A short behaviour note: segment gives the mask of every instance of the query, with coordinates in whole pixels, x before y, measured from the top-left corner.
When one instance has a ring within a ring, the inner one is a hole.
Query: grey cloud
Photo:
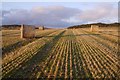
[[[7,11],[5,10],[2,11],[3,15],[2,16],[3,24],[25,24],[40,25],[44,25],[50,27],[48,26],[53,27],[66,27],[73,24],[78,24],[90,22],[98,21],[104,18],[105,20],[105,17],[113,17],[115,18],[117,14],[117,9],[112,6],[114,5],[106,4],[99,4],[101,5],[96,5],[93,9],[85,10],[81,10],[76,8],[72,8],[61,6],[57,6],[41,7],[35,7],[30,10],[18,9],[20,10],[12,9]],[[73,19],[75,20],[72,20]]]
[[[51,26],[56,27],[54,26],[58,27],[56,26],[62,26],[60,27],[64,26],[64,27],[69,25],[69,23],[61,20],[64,19],[69,18],[73,16],[80,11],[77,9],[71,8],[60,6],[53,6],[51,7],[42,7],[32,8],[34,9],[27,11],[29,10],[12,10],[8,11],[9,13],[6,14],[5,12],[7,12],[7,11],[4,11],[3,14],[4,14],[3,17],[3,24],[24,24],[22,23],[26,24],[41,25]]]
[[[25,24],[30,23],[30,21],[29,23],[30,19],[29,15],[30,15],[28,11],[26,10],[10,10],[9,13],[4,15],[3,18],[3,24],[18,24],[27,23]]]
[[[118,14],[117,9],[118,8],[114,8],[112,4],[106,4],[108,3],[104,4],[106,3],[97,5],[92,9],[82,11],[82,13],[77,15],[76,18],[77,19],[80,21],[82,22],[83,21],[90,22],[89,21],[91,22],[92,20],[94,22],[95,20],[95,22],[99,20],[100,18],[100,20],[106,18],[107,20],[108,17],[117,18],[117,12]],[[82,21],[81,21],[81,20],[82,20]]]

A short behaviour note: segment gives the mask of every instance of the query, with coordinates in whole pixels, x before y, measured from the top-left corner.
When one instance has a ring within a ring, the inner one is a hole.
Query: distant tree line
[[[9,29],[12,29],[13,30],[15,29],[16,30],[17,29],[17,30],[20,30],[21,29],[21,25],[13,24],[13,25],[2,25],[2,29],[5,30],[7,29],[9,30]],[[34,25],[27,25],[27,26],[34,26],[36,28]],[[26,25],[26,24],[25,25]]]
[[[73,29],[80,28],[84,28],[91,27],[91,25],[98,25],[100,27],[105,27],[116,26],[120,26],[120,23],[112,23],[108,24],[102,23],[91,23],[93,24],[88,24],[76,25],[68,27],[67,29]]]
[[[2,25],[2,29],[20,29],[21,25]]]
[[[1,29],[6,30],[12,29],[13,31],[14,29],[17,30],[15,29],[20,30],[21,29],[21,25],[14,24],[12,25],[4,25],[0,26]],[[36,28],[34,29],[39,29],[40,26],[36,26],[32,25],[27,25],[30,26],[34,26]],[[45,29],[51,29],[53,28],[48,28],[44,26],[41,26],[42,27]],[[25,23],[25,25],[26,25],[26,24]]]

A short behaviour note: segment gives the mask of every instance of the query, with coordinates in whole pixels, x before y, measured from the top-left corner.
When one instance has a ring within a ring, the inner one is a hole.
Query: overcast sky
[[[0,19],[2,20],[2,24],[22,24],[39,25],[43,25],[49,27],[58,28],[62,28],[74,25],[90,23],[94,23],[99,22],[109,23],[118,22],[118,3],[116,2],[96,2],[4,2],[2,5],[2,17]]]

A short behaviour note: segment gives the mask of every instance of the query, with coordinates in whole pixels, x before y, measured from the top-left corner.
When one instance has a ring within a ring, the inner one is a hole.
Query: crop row
[[[105,36],[99,35],[101,34],[98,34],[94,35],[89,35],[93,38],[98,42],[103,44],[101,45],[103,45],[113,51],[113,53],[117,54],[118,50],[118,40],[116,43],[112,41]],[[93,33],[85,31],[82,30],[83,33],[84,31],[84,34],[96,34],[94,33]]]
[[[38,78],[48,78],[46,79],[52,78],[56,79],[57,78],[63,78],[67,79],[67,78],[71,79],[76,78],[74,79],[81,78],[114,78],[118,77],[118,70],[120,67],[118,63],[118,58],[115,51],[117,47],[115,47],[114,43],[113,43],[107,39],[103,38],[98,35],[93,35],[90,33],[83,30],[64,30],[66,31],[61,30],[61,31],[50,34],[49,37],[44,37],[33,42],[21,48],[18,55],[7,57],[7,58],[3,60],[3,77],[24,78],[31,78],[29,79]]]
[[[41,38],[25,46],[24,46],[21,48],[20,49],[15,55],[12,55],[12,54],[8,56],[5,56],[7,57],[3,59],[3,65],[2,63],[3,72],[2,70],[3,76],[3,77],[14,69],[16,68],[16,69],[20,67],[21,67],[23,62],[25,63],[27,61],[35,55],[36,55],[36,54],[40,47],[41,47],[48,41],[52,40],[54,37],[49,37],[51,38]],[[53,36],[54,34],[54,36],[59,34],[61,31],[57,32],[55,32],[49,35],[51,36],[52,35]]]
[[[97,41],[92,38],[90,37],[92,36],[80,36],[82,37],[77,37],[78,42],[81,44],[80,48],[83,54],[85,61],[86,59],[86,64],[87,64],[89,69],[93,76],[94,77],[99,78],[103,77],[110,78],[114,77],[114,79],[117,75],[117,71],[119,68],[120,67],[117,62],[118,62],[117,57],[112,56],[110,52],[105,49],[104,48],[101,44],[100,46]],[[75,32],[80,34],[80,30],[79,32],[77,31]],[[82,30],[81,32],[83,32]]]

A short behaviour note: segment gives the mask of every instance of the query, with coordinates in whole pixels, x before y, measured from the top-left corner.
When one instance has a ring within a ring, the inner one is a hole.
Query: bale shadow
[[[39,72],[38,71],[42,72],[43,79],[44,77],[45,79],[47,74],[43,71],[42,70],[40,66],[39,67],[40,68],[36,68],[38,67],[37,65],[41,62],[43,62],[46,58],[48,54],[49,56],[49,51],[51,51],[51,49],[55,44],[56,46],[57,41],[60,39],[60,35],[64,34],[65,31],[62,32],[56,36],[51,40],[45,43],[47,44],[43,45],[39,50],[38,48],[38,51],[34,56],[24,63],[22,63],[22,66],[20,68],[16,69],[15,69],[11,71],[2,78],[8,78],[10,75],[11,78],[15,78],[19,76],[21,78],[23,78],[27,76],[27,78],[30,74],[31,76],[33,72],[35,73]],[[25,75],[27,71],[28,72],[30,73],[25,76],[22,76],[24,73]],[[25,68],[23,71],[24,66]],[[23,74],[18,74],[21,73]],[[37,72],[35,72],[36,70]],[[37,66],[34,66],[35,65]]]

